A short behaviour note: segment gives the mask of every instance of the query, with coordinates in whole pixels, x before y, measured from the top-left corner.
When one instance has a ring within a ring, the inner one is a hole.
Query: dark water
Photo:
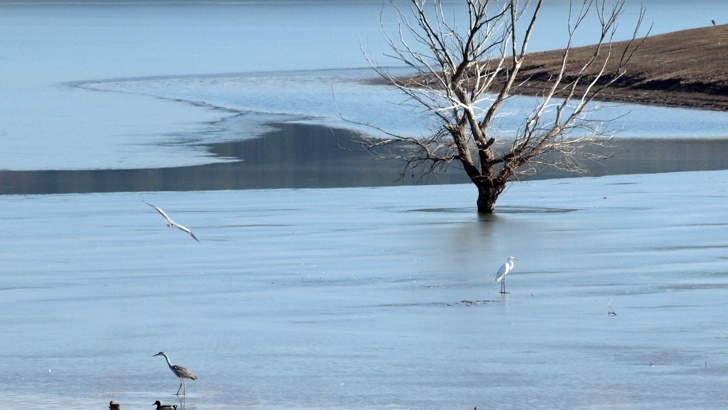
[[[454,183],[466,181],[461,172],[450,172],[427,178],[415,177],[401,178],[403,163],[397,160],[383,160],[366,153],[357,142],[357,134],[351,131],[311,125],[287,124],[276,124],[276,130],[260,138],[208,145],[207,150],[214,155],[235,159],[235,161],[195,166],[125,170],[0,171],[0,194],[39,194],[107,192],[220,190],[239,189],[349,187],[376,186],[422,183]]]
[[[617,138],[604,147],[592,148],[592,152],[608,158],[601,160],[582,163],[587,170],[586,176],[599,176],[629,174],[644,174],[674,172],[719,170],[728,169],[728,140],[701,138],[673,139],[651,138]],[[559,171],[544,170],[536,178],[540,179],[583,175],[581,174],[569,174]]]
[[[230,162],[194,166],[121,170],[0,171],[0,195],[111,192],[226,190],[247,189],[352,187],[463,183],[468,179],[457,165],[453,164],[447,172],[427,176],[409,174],[402,178],[403,162],[398,160],[376,158],[364,151],[357,142],[358,134],[352,131],[307,124],[280,123],[275,130],[260,138],[207,145],[206,149],[213,155],[234,159]],[[728,169],[728,141],[713,139],[670,140],[658,139],[623,139],[614,142],[601,153],[613,155],[609,159],[584,164],[591,176]],[[578,176],[547,169],[531,179]]]

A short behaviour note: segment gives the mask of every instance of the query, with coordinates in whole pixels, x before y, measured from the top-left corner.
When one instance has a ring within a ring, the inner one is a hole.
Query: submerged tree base
[[[549,77],[538,104],[524,116],[512,143],[503,153],[498,149],[505,134],[499,127],[497,118],[502,115],[503,104],[520,86],[519,74],[526,60],[527,49],[544,0],[522,3],[516,0],[500,2],[465,0],[467,10],[462,31],[452,22],[441,1],[409,0],[409,13],[391,1],[399,27],[396,35],[383,34],[398,65],[403,63],[418,72],[407,80],[395,76],[366,56],[371,65],[385,81],[403,93],[409,102],[428,112],[438,125],[431,134],[421,138],[385,133],[392,138],[384,142],[371,140],[368,148],[373,150],[387,144],[406,144],[410,146],[405,170],[421,167],[432,172],[443,170],[452,162],[458,163],[478,189],[477,211],[484,214],[494,214],[496,201],[508,181],[543,166],[574,172],[584,172],[578,161],[584,157],[584,148],[612,135],[602,128],[603,123],[589,119],[588,105],[626,73],[625,67],[641,44],[636,38],[645,10],[640,9],[631,39],[618,45],[611,43],[617,29],[617,20],[625,11],[625,0],[582,0],[569,5],[568,40],[555,75]],[[592,18],[600,29],[597,45],[582,59],[577,59],[574,46],[577,32],[587,18]],[[572,71],[578,72],[575,76],[566,75]]]
[[[478,208],[478,214],[491,214],[495,212],[495,205],[498,198],[498,194],[496,194],[494,189],[488,188],[478,187],[478,200],[476,204]]]
[[[475,184],[478,189],[478,196],[476,204],[477,206],[477,212],[480,214],[491,214],[495,212],[496,208],[496,203],[498,198],[505,188],[505,184],[495,184],[491,183]]]

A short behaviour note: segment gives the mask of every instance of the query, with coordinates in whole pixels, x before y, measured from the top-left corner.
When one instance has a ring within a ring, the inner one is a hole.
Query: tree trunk
[[[495,212],[497,199],[504,189],[506,185],[496,181],[474,182],[478,189],[477,208],[477,213],[487,214],[491,214]]]

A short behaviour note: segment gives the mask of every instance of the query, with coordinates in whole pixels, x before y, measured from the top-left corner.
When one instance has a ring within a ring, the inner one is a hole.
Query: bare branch
[[[618,21],[624,11],[626,0],[579,0],[577,5],[571,4],[567,25],[568,38],[559,67],[534,110],[526,116],[509,148],[503,149],[502,138],[493,121],[502,114],[503,104],[525,80],[519,76],[544,1],[492,0],[467,0],[467,29],[460,33],[455,22],[448,23],[442,0],[411,0],[408,15],[391,0],[398,27],[396,37],[389,36],[380,16],[380,29],[392,52],[388,57],[413,69],[415,74],[407,79],[390,74],[365,54],[368,62],[385,81],[402,92],[409,103],[420,107],[439,122],[440,128],[425,137],[397,136],[367,124],[387,136],[386,140],[372,139],[363,145],[373,151],[396,146],[396,155],[406,161],[405,171],[422,166],[429,172],[443,170],[453,161],[458,161],[479,190],[478,211],[492,212],[496,199],[508,181],[545,166],[576,172],[583,171],[579,160],[597,158],[585,149],[591,145],[602,146],[610,138],[602,126],[605,122],[588,120],[589,105],[608,87],[624,75],[626,66],[642,43],[636,39],[645,12],[642,7],[632,38],[624,49],[618,50],[612,47]],[[582,26],[593,15],[600,30],[593,52],[589,56],[575,55],[573,45]],[[525,32],[518,34],[521,21],[525,21]]]

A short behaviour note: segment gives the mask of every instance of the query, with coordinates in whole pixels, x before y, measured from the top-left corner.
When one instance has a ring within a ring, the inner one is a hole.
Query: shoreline
[[[598,97],[600,101],[721,111],[728,111],[728,72],[725,68],[728,64],[728,24],[679,31],[647,37],[626,68],[627,73]],[[527,55],[518,80],[524,84],[517,89],[516,93],[526,95],[537,95],[550,84],[547,79],[553,77],[558,70],[564,50],[555,50]],[[572,48],[571,62],[578,68],[593,52],[594,46]],[[575,68],[567,68],[564,79],[577,76]],[[614,42],[613,47],[620,50],[627,46],[628,42]]]

